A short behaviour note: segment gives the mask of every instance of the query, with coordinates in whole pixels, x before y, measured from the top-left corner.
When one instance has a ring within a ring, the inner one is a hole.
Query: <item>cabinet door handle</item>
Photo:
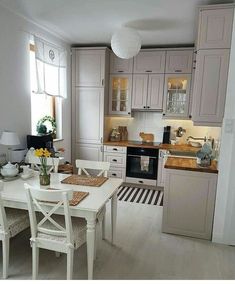
[[[104,86],[104,79],[102,79],[102,86]]]
[[[123,73],[125,71],[119,70],[116,72]]]
[[[143,184],[143,181],[137,181],[142,184]]]
[[[148,72],[148,73],[153,71],[151,70],[147,70],[144,72]]]
[[[112,159],[113,162],[117,162],[117,160],[116,159]]]
[[[176,72],[182,72],[182,70],[178,69],[176,70],[174,71]]]
[[[117,176],[117,174],[116,173],[112,173],[112,176]]]
[[[113,148],[114,151],[118,151],[118,149],[117,148]]]

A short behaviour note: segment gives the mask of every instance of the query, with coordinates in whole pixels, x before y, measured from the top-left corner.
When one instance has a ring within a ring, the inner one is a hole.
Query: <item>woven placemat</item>
[[[107,181],[109,179],[106,177],[102,177],[86,176],[76,175],[72,175],[62,180],[61,183],[68,184],[78,185],[89,186],[100,187],[103,183]]]
[[[89,195],[89,192],[75,191],[73,192],[73,196],[72,200],[69,200],[69,205],[71,206],[75,206],[81,202],[85,197]],[[57,190],[54,188],[47,188],[50,190]],[[52,203],[58,203],[56,202],[49,202]],[[42,201],[45,202],[47,201]]]

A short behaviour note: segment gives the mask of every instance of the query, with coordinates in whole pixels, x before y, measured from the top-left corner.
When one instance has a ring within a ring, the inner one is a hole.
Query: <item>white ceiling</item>
[[[111,37],[115,30],[123,26],[136,28],[140,33],[142,40],[142,45],[160,45],[183,44],[191,44],[194,42],[195,32],[194,28],[195,26],[196,8],[198,5],[233,2],[234,1],[198,0],[0,0],[3,5],[11,10],[52,31],[71,44],[105,44],[110,45]]]

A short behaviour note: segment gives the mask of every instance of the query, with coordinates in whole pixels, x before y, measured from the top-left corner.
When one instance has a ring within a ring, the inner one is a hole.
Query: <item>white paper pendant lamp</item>
[[[131,28],[122,28],[113,34],[113,35],[111,39],[111,46],[114,53],[119,57],[123,59],[128,59],[133,57],[139,53],[141,46],[141,39],[139,33],[135,30]]]

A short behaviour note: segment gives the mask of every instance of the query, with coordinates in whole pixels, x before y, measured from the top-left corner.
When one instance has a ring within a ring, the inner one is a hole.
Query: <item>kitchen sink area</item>
[[[195,158],[196,160],[196,152],[190,151],[185,151],[175,150],[171,150],[169,151],[171,156],[174,156],[186,158]]]

